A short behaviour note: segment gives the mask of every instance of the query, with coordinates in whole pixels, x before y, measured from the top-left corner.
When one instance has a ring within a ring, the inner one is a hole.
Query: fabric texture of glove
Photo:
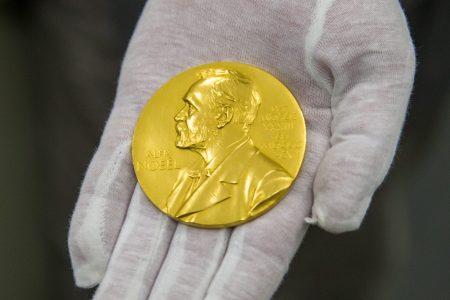
[[[69,237],[69,246],[76,284],[81,287],[91,287],[100,284],[93,299],[269,299],[276,290],[303,238],[310,222],[334,233],[357,229],[361,223],[373,193],[385,176],[392,161],[404,119],[413,79],[415,64],[414,52],[404,16],[398,1],[388,0],[246,1],[215,1],[151,0],[145,7],[129,46],[122,67],[115,103],[97,151],[88,169],[71,222]],[[307,149],[300,174],[287,196],[269,212],[252,222],[230,229],[209,230],[190,227],[175,222],[158,211],[145,196],[137,184],[130,157],[130,147],[134,126],[145,103],[160,86],[175,75],[191,67],[213,61],[233,61],[255,65],[271,73],[285,84],[301,103],[307,126]]]

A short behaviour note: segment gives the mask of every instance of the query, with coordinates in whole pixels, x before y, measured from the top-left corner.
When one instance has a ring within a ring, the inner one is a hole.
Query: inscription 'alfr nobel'
[[[170,170],[179,169],[175,159],[173,159],[168,150],[162,149],[164,150],[149,150],[146,155],[147,160],[143,161],[138,161],[134,164],[137,171],[144,170],[151,171]]]

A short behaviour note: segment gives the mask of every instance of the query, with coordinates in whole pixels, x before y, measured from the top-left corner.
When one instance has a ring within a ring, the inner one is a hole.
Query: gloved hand
[[[412,85],[415,63],[413,48],[402,10],[396,0],[238,1],[216,1],[150,0],[145,7],[129,46],[122,68],[115,103],[97,151],[88,169],[70,226],[69,245],[76,284],[81,287],[91,287],[100,284],[94,299],[269,299],[277,288],[308,227],[306,220],[334,233],[358,229],[368,207],[372,194],[383,179],[391,163],[402,126]],[[307,126],[307,148],[300,174],[287,196],[269,212],[253,221],[232,229],[209,230],[190,227],[175,222],[157,210],[137,186],[130,156],[130,142],[137,119],[145,103],[160,86],[175,75],[193,66],[215,61],[234,61],[255,65],[273,74],[287,86],[301,103]]]

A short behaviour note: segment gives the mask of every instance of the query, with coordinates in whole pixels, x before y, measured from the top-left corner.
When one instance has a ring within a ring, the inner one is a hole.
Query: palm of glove
[[[413,77],[414,55],[403,15],[397,1],[382,0],[353,2],[349,0],[287,1],[262,1],[257,4],[244,1],[202,1],[188,5],[182,0],[164,1],[154,0],[146,5],[124,60],[115,103],[97,152],[89,167],[72,220],[69,237],[69,246],[77,285],[84,287],[100,284],[95,299],[269,299],[280,282],[307,229],[306,220],[334,233],[356,229],[360,224],[374,191],[384,177],[391,162],[403,121]],[[308,143],[303,167],[289,194],[267,214],[251,222],[233,229],[209,230],[195,228],[176,223],[158,211],[147,199],[136,182],[130,156],[130,141],[137,118],[149,97],[166,81],[187,68],[212,61],[237,61],[261,67],[279,78],[301,102],[307,125]]]

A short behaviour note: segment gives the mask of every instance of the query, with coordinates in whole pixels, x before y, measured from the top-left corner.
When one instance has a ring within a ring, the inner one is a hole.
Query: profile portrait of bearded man
[[[175,116],[177,137],[176,138],[176,148],[197,152],[203,159],[204,164],[196,169],[182,169],[167,200],[165,212],[185,222],[192,222],[204,224],[233,224],[258,215],[267,208],[273,205],[287,190],[293,179],[283,167],[262,153],[254,144],[248,132],[257,115],[261,100],[260,94],[251,79],[236,71],[224,69],[210,69],[199,74],[200,79],[191,86],[183,98],[185,105]]]

